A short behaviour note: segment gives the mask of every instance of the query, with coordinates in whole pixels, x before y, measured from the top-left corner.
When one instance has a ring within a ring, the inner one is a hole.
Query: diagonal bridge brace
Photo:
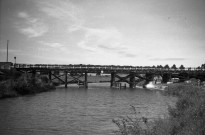
[[[65,75],[56,76],[55,74],[50,74],[53,75],[55,78],[51,79],[53,80],[57,78],[59,80],[62,82],[63,82],[64,85],[65,81],[60,78],[60,77]]]
[[[129,84],[130,88],[134,88],[135,86],[135,77],[136,73],[130,72],[127,76],[123,77],[122,77],[118,75],[117,74],[116,72],[112,72],[111,75],[111,87],[113,87],[115,82],[125,82]],[[115,78],[118,78],[120,80],[115,81]]]
[[[78,82],[82,83],[85,82],[79,79],[80,78],[84,76],[85,75],[81,74],[80,75],[76,77],[72,75],[68,75],[74,79],[66,83],[74,83]]]
[[[127,82],[129,84],[131,82],[126,79],[130,78],[130,75],[128,75],[124,77],[122,77],[116,74],[115,77],[119,79],[119,80],[115,82]]]

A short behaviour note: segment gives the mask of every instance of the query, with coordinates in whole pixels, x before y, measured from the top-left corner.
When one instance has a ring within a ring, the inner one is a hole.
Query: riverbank
[[[7,74],[7,79],[3,80],[1,80],[0,85],[0,99],[6,98],[15,97],[26,95],[36,94],[42,92],[50,91],[55,89],[55,87],[51,82],[50,84],[46,76],[41,76],[33,78],[32,77],[28,75],[24,75],[22,74],[17,77],[13,77],[13,75],[12,73],[9,77]]]
[[[115,134],[122,135],[177,135],[204,135],[205,133],[205,89],[202,87],[195,86],[188,84],[183,83],[179,83],[177,84],[170,84],[168,89],[164,92],[164,94],[178,97],[178,101],[176,103],[175,107],[169,107],[168,109],[169,113],[169,117],[161,119],[160,118],[156,120],[150,120],[146,118],[139,118],[133,117],[135,118],[130,118],[130,116],[122,118],[123,119],[113,120],[113,121],[117,126],[119,130]],[[136,113],[136,111],[134,107],[132,107],[135,113]]]

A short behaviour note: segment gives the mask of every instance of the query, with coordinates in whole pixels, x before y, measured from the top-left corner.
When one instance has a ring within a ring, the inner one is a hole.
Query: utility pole
[[[7,40],[7,61],[5,62],[8,62],[8,50],[9,40]]]

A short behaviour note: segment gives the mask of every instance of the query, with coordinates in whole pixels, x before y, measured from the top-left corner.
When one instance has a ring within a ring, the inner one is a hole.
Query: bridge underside
[[[201,81],[205,81],[205,73],[193,72],[169,72],[163,71],[165,72],[151,71],[146,71],[142,70],[134,71],[125,71],[121,70],[117,71],[111,70],[104,70],[103,72],[111,75],[110,84],[111,87],[114,87],[116,83],[121,83],[123,82],[128,84],[130,88],[134,88],[138,82],[144,80],[144,85],[145,85],[154,79],[154,76],[161,76],[162,78],[162,82],[165,83],[171,80],[171,78],[179,78],[180,81],[184,81],[188,80],[192,78],[200,79]],[[52,82],[57,79],[60,83],[65,85],[66,89],[69,84],[76,84],[80,87],[88,88],[88,73],[98,73],[98,74],[102,72],[103,71],[95,69],[91,70],[79,70],[81,69],[75,70],[55,69],[48,69],[22,68],[21,68],[16,69],[22,72],[31,73],[34,78],[37,72],[38,72],[46,74],[51,82]]]

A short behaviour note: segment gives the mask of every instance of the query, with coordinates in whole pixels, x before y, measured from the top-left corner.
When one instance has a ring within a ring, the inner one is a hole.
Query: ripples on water
[[[98,135],[113,134],[113,130],[118,128],[112,123],[112,119],[121,116],[125,116],[131,114],[130,105],[134,105],[139,113],[139,117],[144,116],[150,118],[157,118],[162,116],[167,113],[167,109],[168,105],[173,105],[177,99],[161,95],[159,91],[153,91],[145,89],[109,89],[109,83],[105,84],[89,84],[89,89],[78,88],[72,86],[66,89],[62,87],[58,88],[54,91],[42,93],[33,96],[29,96],[0,100],[0,134],[3,135],[69,135]]]

